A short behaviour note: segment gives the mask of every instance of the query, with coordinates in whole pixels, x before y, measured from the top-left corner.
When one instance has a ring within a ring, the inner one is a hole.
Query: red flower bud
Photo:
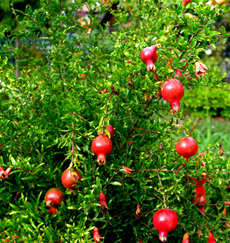
[[[3,180],[8,178],[11,171],[11,169],[9,166],[4,172],[4,169],[1,165],[0,170],[0,178],[3,179]]]
[[[131,174],[133,170],[127,167],[123,166],[122,165],[122,169],[124,169],[126,173],[127,174]]]
[[[98,228],[95,227],[93,230],[93,240],[96,242],[101,242],[100,238],[101,238],[99,234]]]
[[[101,191],[99,196],[100,204],[101,205],[100,208],[103,213],[107,213],[108,209],[106,201],[106,198],[102,191]]]

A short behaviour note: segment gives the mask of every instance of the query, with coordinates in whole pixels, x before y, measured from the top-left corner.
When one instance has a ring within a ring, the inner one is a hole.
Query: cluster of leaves
[[[0,75],[2,84],[1,93],[10,97],[0,105],[1,166],[13,168],[9,178],[1,182],[0,206],[1,224],[0,236],[1,240],[13,235],[18,235],[17,242],[92,242],[92,229],[96,226],[105,238],[103,242],[134,242],[141,238],[143,242],[158,242],[158,233],[151,223],[154,211],[166,206],[177,212],[179,220],[178,226],[169,236],[170,243],[181,241],[184,233],[189,232],[191,241],[204,242],[210,229],[219,243],[229,241],[229,229],[225,227],[225,221],[229,220],[230,216],[228,210],[223,216],[224,202],[230,199],[226,184],[229,183],[229,159],[218,154],[217,144],[212,144],[212,149],[207,149],[204,158],[205,167],[202,171],[194,158],[184,167],[179,170],[182,159],[175,151],[175,134],[180,133],[183,137],[183,128],[192,137],[192,131],[187,126],[183,127],[179,126],[177,117],[183,120],[183,113],[171,114],[169,105],[155,97],[162,83],[174,75],[175,70],[180,68],[182,58],[188,58],[187,72],[193,77],[188,81],[185,77],[179,78],[185,88],[199,89],[203,85],[223,86],[222,78],[217,76],[211,69],[204,78],[195,79],[194,62],[199,59],[198,55],[210,45],[214,46],[218,41],[217,35],[222,35],[222,40],[226,39],[228,35],[223,27],[223,33],[216,32],[210,25],[216,17],[230,11],[225,5],[213,8],[204,1],[195,0],[183,8],[179,0],[175,3],[131,0],[122,8],[112,11],[116,19],[116,31],[110,33],[99,25],[101,14],[111,9],[111,4],[97,5],[94,0],[90,0],[85,3],[89,10],[90,26],[83,26],[77,17],[78,9],[84,7],[80,1],[71,4],[66,1],[48,0],[40,0],[40,9],[34,10],[28,6],[24,12],[13,9],[18,25],[18,31],[12,39],[31,40],[30,44],[43,51],[45,58],[37,59],[26,54],[23,49],[7,43],[2,48],[0,53],[1,63]],[[108,123],[116,127],[112,150],[105,165],[99,166],[91,150],[91,144],[98,131],[104,128]],[[190,182],[190,177],[199,178],[205,172],[210,181],[206,186],[207,208],[202,215],[192,202],[194,186]],[[62,172],[68,167],[71,162],[83,176],[77,192],[73,195],[63,187],[60,180]],[[52,186],[65,190],[65,199],[55,215],[49,215],[44,200],[44,195]],[[158,60],[155,64],[159,80],[154,80],[153,73],[148,73],[145,64],[140,61],[140,52],[144,48],[158,43]],[[106,215],[101,214],[98,197],[101,190],[106,194],[109,211]],[[8,61],[12,54],[16,57],[20,57],[21,66],[19,79],[15,75],[15,69]],[[184,16],[185,11],[192,11],[199,19],[190,19]],[[137,204],[141,205],[142,215],[139,219],[135,215]],[[127,176],[122,166],[130,167],[135,172]],[[17,18],[17,14],[24,15],[23,21]],[[164,205],[163,195],[167,198]],[[29,71],[24,64],[29,64]]]
[[[201,118],[208,117],[214,117],[219,116],[223,117],[227,119],[230,119],[230,94],[228,88],[227,90],[221,89],[217,89],[210,87],[200,87],[199,90],[190,90],[186,92],[186,96],[184,97],[182,102],[186,103],[185,104],[192,116]]]

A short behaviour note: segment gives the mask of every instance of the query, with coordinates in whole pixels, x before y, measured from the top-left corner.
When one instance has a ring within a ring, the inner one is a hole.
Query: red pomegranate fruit
[[[167,239],[168,232],[173,230],[176,228],[178,221],[178,217],[175,211],[174,211],[170,209],[160,209],[154,214],[153,219],[153,224],[155,228],[159,231],[159,237],[160,241],[165,242]]]
[[[80,173],[75,169],[71,168],[67,169],[63,172],[61,177],[61,181],[64,187],[75,190],[76,189],[75,185],[79,184],[78,181],[80,181],[82,177]]]
[[[195,155],[198,150],[198,145],[196,141],[192,138],[190,137],[186,137],[180,140],[179,140],[176,146],[176,150],[178,154],[183,156],[186,160],[188,163],[188,158],[189,158],[194,155]]]
[[[184,88],[180,81],[176,79],[172,78],[169,79],[161,85],[161,95],[163,98],[164,99],[169,102],[173,110],[173,111],[178,112],[180,109],[180,101],[184,95]]]
[[[49,207],[54,206],[59,207],[63,199],[64,195],[63,191],[57,188],[53,188],[49,189],[45,195],[45,197],[46,205]]]
[[[209,234],[208,243],[216,243],[216,242],[212,233],[210,231]]]
[[[97,163],[98,161],[99,165],[107,163],[106,162],[106,156],[109,155],[112,150],[112,143],[110,139],[106,136],[104,135],[100,135],[94,139],[91,146],[92,151],[96,154],[97,158]]]
[[[107,125],[107,129],[110,134],[110,139],[114,137],[114,134],[115,130],[113,126],[111,125]],[[104,133],[101,132],[103,131],[99,131],[98,133],[99,135],[103,135]]]
[[[207,202],[206,198],[203,194],[202,196],[197,195],[196,195],[194,200],[193,198],[193,203],[197,203],[198,206],[205,206]]]
[[[141,52],[141,53],[140,57],[142,61],[146,64],[147,70],[150,71],[154,72],[156,68],[155,67],[154,63],[156,62],[158,57],[157,54],[156,49],[157,51],[157,46],[153,45],[154,46],[144,48]]]

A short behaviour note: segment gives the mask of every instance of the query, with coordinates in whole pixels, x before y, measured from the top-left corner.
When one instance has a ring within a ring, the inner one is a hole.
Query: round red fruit
[[[61,177],[61,181],[64,187],[71,189],[76,189],[75,185],[79,184],[78,182],[80,181],[82,177],[80,173],[75,169],[71,168],[67,169],[63,172]]]
[[[176,144],[176,149],[177,153],[181,155],[188,161],[188,158],[194,155],[195,155],[198,150],[198,145],[196,141],[192,138],[190,137],[186,137],[178,141],[177,146]]]
[[[64,195],[63,191],[57,188],[52,188],[50,189],[49,189],[45,195],[45,198],[46,204],[48,207],[55,206],[60,206],[61,203],[63,199]]]
[[[91,146],[92,151],[96,154],[97,158],[97,162],[101,165],[106,163],[106,159],[105,157],[110,154],[111,151],[113,146],[111,141],[107,136],[103,135],[100,135],[94,139]]]
[[[180,81],[176,79],[172,78],[171,78],[162,84],[161,88],[161,95],[163,98],[164,99],[169,102],[173,110],[173,111],[178,112],[180,109],[180,101],[184,95],[184,88]]]
[[[165,242],[167,239],[168,232],[173,230],[176,228],[178,221],[178,217],[175,211],[174,211],[170,209],[160,209],[154,214],[153,219],[153,224],[155,228],[159,231],[159,239],[163,242]]]

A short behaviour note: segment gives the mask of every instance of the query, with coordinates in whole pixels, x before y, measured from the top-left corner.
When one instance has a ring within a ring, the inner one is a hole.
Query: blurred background
[[[230,88],[223,88],[203,87],[196,90],[186,90],[186,96],[181,100],[186,122],[191,122],[191,127],[194,131],[193,137],[202,144],[203,151],[208,148],[210,144],[218,143],[222,145],[226,154],[230,154],[230,142],[229,138],[230,132]],[[7,42],[12,42],[14,46],[21,49],[25,54],[38,59],[45,58],[43,51],[38,45],[31,45],[31,40],[22,40],[15,38],[17,31],[17,22],[13,13],[13,9],[24,11],[29,4],[33,9],[40,8],[40,1],[34,0],[0,0],[0,32],[5,34],[0,37],[0,48]],[[225,43],[221,40],[221,36],[217,36],[219,45],[218,49],[214,46],[210,46],[200,57],[203,63],[211,69],[216,71],[223,79],[223,82],[230,84],[230,36]],[[117,31],[124,26],[116,25],[116,19],[112,13],[118,9],[128,11],[128,6],[127,1],[112,1],[102,0],[106,4],[110,4],[110,10],[102,14],[98,23],[91,26],[88,14],[89,10],[86,6],[80,9],[76,9],[76,18],[80,20],[82,26],[86,26],[88,33],[92,32],[101,28],[107,28],[109,34]],[[32,72],[28,63],[20,62],[20,56],[16,57],[12,56],[9,61],[15,68],[15,76],[20,77],[20,70],[28,70],[28,76]],[[217,30],[221,30],[223,25],[230,34],[230,14],[226,14],[218,17],[212,25]],[[68,3],[70,9],[72,4],[78,1],[70,0],[57,0],[58,4]],[[0,93],[0,97],[1,101],[9,99],[8,95]],[[108,43],[106,47],[108,52],[112,52],[113,48],[112,44]],[[0,90],[4,88],[5,84],[0,81]],[[70,42],[72,36],[76,36],[78,33],[70,33]],[[48,42],[46,42],[46,49],[52,48]],[[168,0],[168,4],[176,4],[175,1]],[[230,7],[230,0],[225,3]],[[130,22],[132,22],[132,16],[130,16]]]

